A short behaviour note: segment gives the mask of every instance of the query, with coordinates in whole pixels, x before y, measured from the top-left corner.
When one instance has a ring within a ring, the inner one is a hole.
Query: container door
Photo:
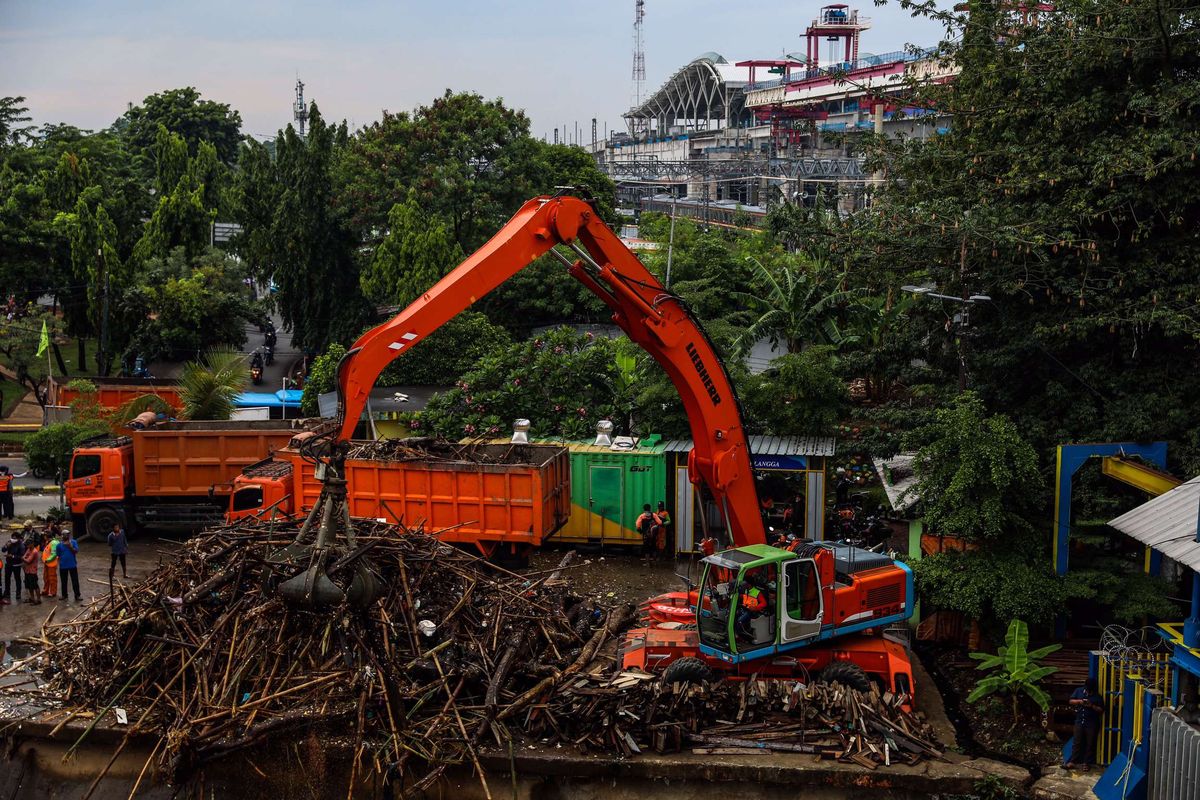
[[[623,517],[622,498],[622,484],[623,470],[621,466],[601,465],[589,465],[588,479],[590,520],[589,539],[598,539],[602,544],[606,538],[613,539],[620,537]]]

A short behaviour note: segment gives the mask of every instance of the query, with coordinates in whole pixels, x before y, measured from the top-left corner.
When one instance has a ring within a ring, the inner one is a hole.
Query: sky
[[[296,77],[304,81],[306,98],[317,102],[326,120],[347,120],[354,129],[378,120],[382,110],[411,111],[448,89],[474,91],[527,112],[534,135],[550,137],[555,126],[585,131],[596,116],[600,131],[624,128],[621,113],[631,105],[634,0],[546,0],[423,2],[368,0],[156,0],[0,0],[0,96],[24,96],[35,123],[68,123],[86,129],[104,128],[150,93],[192,85],[205,97],[227,103],[242,113],[244,133],[265,139],[290,122]],[[804,31],[822,2],[765,3],[733,0],[646,0],[644,32],[648,92],[654,90],[679,68],[706,51],[717,51],[731,62],[804,50]],[[861,53],[880,53],[937,42],[942,32],[936,23],[911,17],[893,3],[880,8],[867,1],[856,6],[874,25],[862,36]]]

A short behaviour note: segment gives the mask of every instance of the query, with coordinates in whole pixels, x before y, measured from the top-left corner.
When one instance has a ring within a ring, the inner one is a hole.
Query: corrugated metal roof
[[[787,436],[750,436],[749,441],[750,452],[754,455],[775,456],[799,455],[808,456],[831,456],[835,454],[837,440],[833,437]],[[672,440],[665,443],[663,452],[672,453],[687,453],[693,448],[693,440]]]
[[[1110,521],[1109,525],[1194,570],[1200,570],[1200,543],[1195,541],[1200,514],[1200,475],[1185,483]]]

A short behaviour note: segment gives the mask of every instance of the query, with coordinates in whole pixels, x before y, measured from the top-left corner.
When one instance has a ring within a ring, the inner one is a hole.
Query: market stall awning
[[[807,457],[826,457],[835,455],[836,439],[831,437],[784,436],[750,436],[748,442],[754,468],[772,470],[808,469]],[[693,447],[693,441],[689,439],[668,441],[664,446],[664,453],[688,453]]]
[[[1170,558],[1200,572],[1200,543],[1196,542],[1197,528],[1200,523],[1200,475],[1110,521],[1109,525]]]

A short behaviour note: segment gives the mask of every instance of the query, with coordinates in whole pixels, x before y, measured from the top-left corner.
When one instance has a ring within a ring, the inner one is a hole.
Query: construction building
[[[822,7],[805,32],[806,51],[779,58],[730,61],[716,52],[706,52],[679,69],[624,115],[631,133],[615,134],[591,148],[598,161],[616,181],[621,202],[631,208],[671,212],[716,224],[756,224],[772,205],[784,202],[822,205],[846,214],[868,203],[867,188],[873,179],[848,145],[846,134],[860,129],[890,136],[927,137],[944,130],[948,120],[936,112],[905,105],[909,80],[948,80],[956,71],[932,51],[914,50],[873,55],[860,52],[860,40],[871,21],[842,3]]]

